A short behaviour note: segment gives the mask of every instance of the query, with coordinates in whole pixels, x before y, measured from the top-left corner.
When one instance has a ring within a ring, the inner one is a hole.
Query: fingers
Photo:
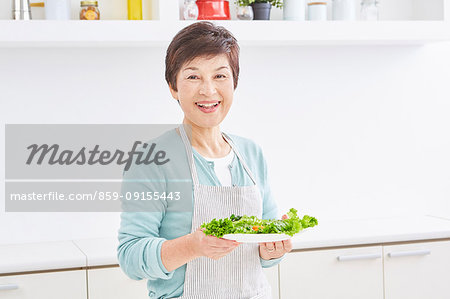
[[[275,251],[276,247],[275,249],[275,244],[272,242],[269,242],[265,243],[265,246],[268,252],[272,252]]]
[[[240,244],[240,243],[234,240],[230,240],[221,238],[218,238],[214,236],[207,236],[202,232],[206,229],[199,227],[198,227],[196,231],[197,232],[201,232],[202,239],[206,240],[207,244],[210,246],[214,247],[223,248],[234,247]]]
[[[224,256],[228,254],[228,253],[232,251],[237,247],[232,247],[230,248],[222,248],[212,249],[210,253],[212,255],[217,255]]]
[[[265,243],[266,250],[269,252],[279,252],[284,251],[284,249],[283,242],[279,241],[275,242],[269,242]]]
[[[259,243],[260,246],[264,248],[263,249],[270,251],[275,251],[275,246],[273,242],[265,242],[263,243]]]
[[[290,252],[292,249],[292,244],[291,240],[286,240],[274,242],[259,243],[260,246],[269,253],[277,253],[275,254]]]
[[[285,250],[286,252],[290,252],[292,249],[292,243],[290,239],[286,240],[281,241],[283,242],[284,251]]]
[[[208,255],[207,256],[215,260],[217,260],[227,255],[235,249],[239,244],[238,242],[237,244],[230,247],[221,247],[223,248],[215,247],[210,247],[210,250]]]
[[[238,246],[240,245],[240,243],[233,240],[222,239],[215,237],[211,236],[207,236],[206,238],[205,251],[205,255],[213,259],[218,259],[228,254],[232,251]]]
[[[240,244],[240,243],[234,240],[230,240],[219,238],[218,238],[211,236],[207,236],[209,237],[208,242],[210,246],[222,248],[231,247],[235,247]]]
[[[268,250],[271,251],[270,249],[274,249],[274,251],[278,251],[289,252],[292,250],[292,243],[290,239],[286,239],[288,240],[279,241],[272,243],[265,243],[268,244],[267,247]]]
[[[282,241],[277,241],[279,242],[275,242],[275,246],[274,246],[276,251],[282,251],[284,250],[283,243]]]

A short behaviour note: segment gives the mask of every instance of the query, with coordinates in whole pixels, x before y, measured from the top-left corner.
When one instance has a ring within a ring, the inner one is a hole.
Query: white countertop
[[[319,220],[319,225],[306,230],[292,239],[294,249],[310,249],[328,247],[387,243],[396,242],[450,238],[450,220],[438,217],[428,216],[391,217],[349,220]],[[118,243],[117,238],[100,238],[98,239],[85,239],[68,241],[4,245],[0,245],[0,273],[8,273],[58,269],[112,265],[118,265],[117,250]]]
[[[431,216],[405,216],[403,217],[394,217],[365,219],[333,221],[319,220],[319,225],[315,227],[306,229],[305,231],[292,238],[294,249],[301,249],[327,247],[356,245],[369,244],[376,244],[396,242],[422,240],[446,238],[450,238],[450,221],[444,219]]]
[[[119,243],[117,238],[101,238],[97,239],[82,239],[73,241],[78,248],[87,256],[87,266],[117,265],[118,264],[117,253],[117,248]]]
[[[86,267],[86,256],[74,245],[72,241],[54,241],[56,242],[35,243],[0,245],[0,273],[26,272],[31,271],[75,268]]]
[[[335,220],[319,220],[319,225],[315,227],[306,230],[292,239],[294,249],[308,249],[327,247],[385,243],[394,242],[437,239],[444,238],[450,238],[450,220],[443,219],[431,216],[410,216],[408,217],[391,217],[350,220],[343,220],[339,221]],[[92,266],[118,264],[116,251],[118,244],[117,238],[96,239],[74,240],[74,242],[88,257],[88,266]]]

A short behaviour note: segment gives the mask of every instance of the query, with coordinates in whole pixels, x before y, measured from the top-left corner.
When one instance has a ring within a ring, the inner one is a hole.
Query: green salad
[[[212,235],[220,238],[227,234],[285,234],[291,236],[301,231],[302,229],[315,226],[319,223],[316,218],[306,215],[305,214],[301,220],[297,215],[297,210],[292,207],[283,219],[272,219],[268,220],[260,219],[254,216],[237,216],[233,214],[228,218],[220,219],[215,218],[208,223],[203,223],[201,227],[206,235]]]

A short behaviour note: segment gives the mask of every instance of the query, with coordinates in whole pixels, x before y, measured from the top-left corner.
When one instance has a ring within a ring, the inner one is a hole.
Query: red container
[[[199,11],[198,20],[230,20],[230,16],[229,1],[221,0],[198,0],[196,1]]]

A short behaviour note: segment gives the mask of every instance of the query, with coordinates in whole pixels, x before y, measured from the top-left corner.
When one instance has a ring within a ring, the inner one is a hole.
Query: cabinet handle
[[[362,260],[373,259],[377,259],[382,257],[381,254],[363,254],[361,255],[355,255],[339,256],[337,257],[338,261],[345,261]]]
[[[12,290],[17,289],[20,287],[16,284],[2,284],[4,285],[0,285],[0,291],[3,290]]]
[[[388,256],[392,258],[392,257],[396,257],[415,256],[422,256],[431,254],[431,251],[429,250],[417,250],[415,251],[408,251],[394,252],[388,253]]]

